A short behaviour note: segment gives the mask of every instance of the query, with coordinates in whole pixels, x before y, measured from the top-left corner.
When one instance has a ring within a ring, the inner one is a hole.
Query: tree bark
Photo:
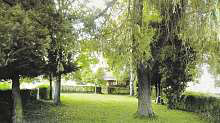
[[[151,89],[151,85],[150,76],[151,72],[148,66],[146,69],[144,62],[142,62],[146,60],[142,59],[138,59],[138,61],[136,61],[137,69],[136,67],[137,72],[138,86],[138,105],[137,114],[141,116],[150,117],[152,117],[154,114],[152,108],[151,93],[150,95]],[[133,25],[137,25],[141,28],[143,24],[141,23],[143,23],[142,18],[143,20],[143,4],[144,6],[143,0],[134,0],[133,3],[134,5],[133,10]],[[132,33],[133,40],[133,46],[141,45],[137,43],[136,43],[138,39],[135,39],[134,32],[135,32],[135,28],[133,26],[133,35]],[[136,51],[135,47],[133,47],[132,51],[136,52]]]
[[[160,98],[161,94],[161,86],[160,82],[161,84],[160,79],[158,79],[155,85],[156,85],[156,102],[157,104],[161,104],[162,103],[161,100],[161,96]],[[158,75],[158,77],[159,77],[159,76]]]
[[[159,83],[155,82],[155,96],[157,100],[158,94],[158,88],[157,84]]]
[[[22,105],[20,93],[20,89],[19,76],[16,76],[12,78],[12,99],[13,103],[12,108],[12,114],[11,112],[12,118],[11,116],[12,123],[21,123],[22,121]]]
[[[52,74],[51,72],[49,76],[50,85],[48,86],[50,86],[49,99],[52,100],[52,77],[53,79]]]
[[[61,104],[60,97],[61,82],[61,74],[58,74],[56,77],[56,81],[54,81],[53,90],[53,101],[55,105],[60,105]]]
[[[161,84],[159,83],[161,83],[159,79],[158,84],[158,96],[157,94],[158,97],[161,96]]]
[[[130,67],[130,96],[134,96],[134,75],[132,65]]]
[[[138,67],[137,66],[138,82],[138,109],[137,113],[141,116],[151,117],[154,116],[154,115],[152,108],[151,93],[150,89],[151,90],[150,72],[149,68],[145,68],[143,63],[140,63]]]

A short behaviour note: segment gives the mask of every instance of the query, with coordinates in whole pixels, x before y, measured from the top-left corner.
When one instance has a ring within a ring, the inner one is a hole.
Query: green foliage
[[[202,45],[197,41],[205,39],[204,41],[214,33],[204,28],[210,26],[210,25],[203,23],[198,22],[200,16],[194,18],[191,12],[191,7],[194,9],[195,6],[190,6],[195,3],[191,1],[174,0],[176,1],[157,1],[151,2],[160,13],[162,19],[158,22],[152,22],[150,25],[156,29],[156,34],[151,44],[151,52],[153,59],[156,63],[155,66],[152,66],[153,69],[157,68],[158,70],[152,70],[158,74],[152,75],[159,75],[162,80],[160,80],[164,91],[168,100],[168,107],[172,109],[172,104],[176,102],[180,95],[184,92],[188,82],[189,82],[196,78],[199,72],[197,64],[198,65],[202,63],[203,52],[204,54],[205,50],[201,48]],[[195,12],[197,15],[199,12],[200,14],[204,12],[201,6],[201,11],[198,7]],[[195,27],[192,23],[199,23]],[[183,29],[192,29],[189,34],[189,31]],[[184,28],[187,26],[190,28]],[[188,35],[184,34],[188,32]],[[195,28],[198,29],[200,30],[195,30]],[[189,4],[189,8],[187,7]],[[196,20],[192,20],[193,18]],[[159,68],[156,67],[159,66]],[[159,71],[159,74],[157,72]]]
[[[94,72],[92,71],[90,65],[89,67],[83,68],[74,74],[74,79],[77,79],[79,81],[93,83],[98,86],[106,85],[106,81],[104,79],[104,69],[102,68],[98,68],[96,72]]]
[[[94,65],[98,63],[98,60],[95,55],[89,52],[92,49],[88,50],[90,49],[83,49],[80,53],[78,57],[75,59],[77,59],[76,62],[79,66],[80,69],[74,73],[71,74],[66,76],[68,80],[69,79],[72,79],[77,81],[80,82],[80,81],[85,82],[90,82],[94,83],[96,78],[95,74],[92,70],[92,65]]]
[[[94,83],[95,79],[95,76],[92,70],[91,71],[91,67],[90,69],[84,69],[86,70],[82,71],[81,75],[82,77],[82,81],[85,82],[89,82]]]
[[[128,6],[124,3],[119,3],[122,7],[121,13],[116,18],[110,18],[106,24],[102,27],[101,33],[103,36],[101,39],[102,48],[101,49],[103,52],[104,56],[107,61],[109,68],[113,73],[117,80],[122,81],[122,82],[128,79],[129,79],[129,74],[131,71],[135,71],[137,65],[135,64],[143,60],[146,61],[150,58],[151,58],[150,48],[150,44],[152,41],[155,34],[155,30],[152,27],[148,26],[151,21],[160,21],[160,17],[159,13],[156,9],[152,9],[147,3],[145,0],[144,4],[143,19],[143,23],[141,23],[142,27],[135,22],[139,16],[136,12],[132,12],[134,11],[132,6],[134,1],[130,1],[128,4],[129,9],[130,10],[122,9],[127,7]],[[118,11],[118,7],[117,9],[113,9],[113,11]]]
[[[220,87],[220,80],[215,80],[215,87]]]
[[[46,54],[45,50],[48,45],[48,39],[47,35],[48,31],[45,27],[39,24],[30,17],[37,12],[31,9],[32,10],[24,10],[23,6],[21,4],[17,4],[11,7],[10,7],[5,4],[1,2],[1,12],[0,16],[1,24],[0,23],[1,29],[7,29],[5,30],[0,30],[1,37],[0,40],[5,42],[1,46],[1,53],[6,54],[2,56],[1,55],[2,62],[1,60],[0,71],[1,71],[0,78],[5,79],[11,79],[13,75],[14,76],[31,76],[29,77],[37,76],[41,74],[43,74],[43,65],[47,64],[44,58]]]
[[[95,84],[99,86],[106,85],[106,81],[104,79],[105,72],[103,68],[99,68],[96,70],[95,77]]]
[[[194,62],[196,58],[196,53],[191,48],[187,49],[184,45],[180,44],[183,42],[176,40],[176,44],[168,46],[163,49],[161,54],[163,55],[161,59],[160,60],[160,72],[162,79],[161,78],[162,86],[166,95],[169,100],[175,96],[179,96],[182,94],[185,89],[187,85],[187,82],[191,82],[189,81],[193,80],[193,75],[190,70],[195,70],[196,68],[196,63]]]

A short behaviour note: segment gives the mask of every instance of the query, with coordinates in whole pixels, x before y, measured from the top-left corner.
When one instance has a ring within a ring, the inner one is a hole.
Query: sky
[[[87,7],[91,8],[92,9],[97,9],[97,8],[102,10],[107,6],[105,4],[106,0],[87,0],[89,1],[87,5]]]
[[[198,78],[198,83],[189,83],[189,87],[186,89],[189,91],[201,92],[208,93],[220,93],[220,89],[219,88],[215,88],[215,81],[214,77],[208,70],[208,66],[207,64],[203,64],[201,68],[202,72],[202,76],[201,74],[200,78]]]

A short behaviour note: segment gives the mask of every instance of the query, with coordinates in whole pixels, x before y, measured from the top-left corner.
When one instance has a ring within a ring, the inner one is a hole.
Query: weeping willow
[[[161,81],[164,81],[165,91],[168,95],[168,99],[175,101],[172,97],[177,97],[183,92],[186,87],[186,83],[196,77],[198,73],[198,68],[195,66],[207,61],[207,57],[214,56],[213,54],[219,51],[219,0],[212,1],[214,0],[161,0],[155,1],[149,0],[147,4],[151,4],[151,8],[156,8],[160,13],[162,21],[155,27],[158,28],[159,41],[154,42],[154,45],[157,49],[154,48],[154,51],[151,50],[153,54],[155,60],[159,55],[161,63],[160,71],[162,79]],[[176,49],[178,41],[182,51]],[[182,65],[178,65],[178,60],[182,59]],[[178,56],[177,52],[183,53]],[[181,67],[181,69],[176,69],[176,67]],[[210,60],[213,62],[215,60]],[[181,73],[179,75],[176,73]]]

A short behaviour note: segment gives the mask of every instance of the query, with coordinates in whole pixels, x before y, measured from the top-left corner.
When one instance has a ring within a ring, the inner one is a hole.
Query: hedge
[[[0,82],[0,90],[7,90],[11,89],[11,83],[5,82]]]
[[[0,113],[1,111],[0,120],[2,122],[8,122],[10,119],[12,107],[13,102],[12,101],[12,91],[10,90],[0,90]],[[37,99],[36,98],[37,91],[36,89],[30,90],[31,89],[27,89],[25,90],[21,90],[20,92],[23,106],[26,102],[27,102],[31,100]]]
[[[101,87],[89,86],[78,86],[66,85],[62,85],[61,88],[61,92],[68,93],[73,93],[71,92],[80,93],[100,93],[99,91],[101,91],[101,93],[111,94],[129,94],[129,88],[123,87],[103,87],[99,88]],[[99,92],[96,92],[94,91],[98,91]]]
[[[176,109],[178,109],[186,111],[199,113],[201,114],[211,121],[215,123],[220,123],[220,99],[215,97],[210,96],[201,94],[189,93],[181,96],[176,105]]]
[[[0,122],[6,122],[10,121],[11,117],[12,103],[13,105],[12,98],[12,90],[0,90],[0,113],[1,111],[0,118]],[[42,99],[47,99],[48,97],[48,89],[44,87],[37,89],[21,89],[20,92],[21,96],[22,104],[23,105],[32,100],[37,100],[37,96],[39,95],[39,98]]]
[[[0,121],[3,122],[8,122],[10,120],[11,112],[10,112],[12,105],[12,98],[11,96],[12,94],[10,90],[0,90],[0,112],[1,110],[0,117]]]
[[[129,88],[123,87],[103,87],[102,89],[102,93],[111,94],[129,94],[130,92]]]
[[[47,100],[49,95],[49,91],[48,88],[44,87],[40,88],[38,88],[37,91],[38,91],[37,96],[38,94],[38,99],[43,99]]]
[[[95,93],[95,86],[78,86],[66,85],[62,85],[61,88],[61,92],[70,93],[74,92],[79,93]]]

